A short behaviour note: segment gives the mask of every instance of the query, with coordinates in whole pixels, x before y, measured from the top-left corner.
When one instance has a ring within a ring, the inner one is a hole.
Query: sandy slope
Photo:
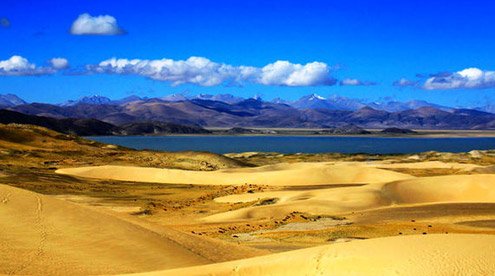
[[[218,202],[226,203],[247,202],[265,199],[276,199],[275,204],[248,207],[214,215],[202,219],[206,222],[224,222],[266,218],[277,218],[294,211],[305,212],[317,215],[333,214],[391,206],[395,204],[414,204],[444,202],[495,202],[495,175],[461,175],[417,178],[409,175],[377,168],[374,166],[389,166],[405,168],[452,167],[471,169],[471,166],[456,165],[439,162],[400,164],[386,164],[346,162],[326,163],[303,163],[281,164],[252,168],[228,169],[210,172],[197,172],[167,169],[109,166],[74,168],[57,170],[58,173],[87,177],[148,182],[195,184],[261,184],[278,186],[305,185],[370,183],[364,186],[305,190],[301,191],[278,191],[233,195],[215,199]]]
[[[328,214],[332,215],[339,213],[358,210],[362,210],[384,206],[390,204],[390,200],[381,194],[381,184],[376,184],[357,187],[350,187],[334,189],[321,189],[305,191],[280,191],[246,194],[232,195],[214,199],[218,202],[229,203],[257,201],[255,200],[272,198],[279,199],[276,203],[270,205],[254,206],[240,209],[223,213],[216,214],[203,218],[203,221],[210,222],[218,222],[239,221],[252,219],[271,218],[280,218],[294,211],[304,212],[317,215]]]
[[[413,204],[450,202],[454,203],[467,202],[495,202],[495,175],[479,175],[461,175],[415,178],[387,183],[379,183],[356,187],[349,187],[334,189],[323,189],[304,191],[278,191],[248,194],[231,195],[214,199],[218,202],[226,203],[249,202],[264,199],[277,199],[276,203],[269,205],[248,207],[224,213],[216,214],[202,219],[208,222],[238,221],[254,218],[274,218],[282,216],[295,210],[317,215],[328,214],[336,214],[344,212],[363,210],[400,204]]]
[[[426,177],[409,180],[400,181],[388,184],[383,187],[384,193],[396,203],[420,203],[443,202],[495,202],[495,174],[476,174],[474,175],[456,175],[446,176]]]
[[[495,275],[495,235],[472,235],[444,234],[442,235],[399,236],[348,242],[322,246],[230,262],[150,273],[145,275]]]
[[[214,171],[187,171],[183,170],[117,166],[104,166],[58,169],[57,173],[84,177],[130,181],[204,185],[230,185],[255,184],[279,186],[302,185],[341,184],[387,182],[412,178],[408,175],[386,170],[355,164],[322,162],[320,163],[300,163],[271,165],[254,168],[225,169]]]
[[[44,275],[55,274],[60,275],[85,274],[126,273],[181,267],[211,263],[206,259],[167,237],[99,210],[92,209],[28,191],[0,184],[0,274],[29,274]]]

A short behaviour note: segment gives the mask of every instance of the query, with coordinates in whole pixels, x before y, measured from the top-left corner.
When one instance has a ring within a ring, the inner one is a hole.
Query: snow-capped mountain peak
[[[326,100],[326,98],[314,93],[312,94],[311,94],[308,100]]]

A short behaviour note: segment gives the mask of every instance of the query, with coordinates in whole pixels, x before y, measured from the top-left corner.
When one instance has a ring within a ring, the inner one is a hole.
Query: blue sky
[[[493,102],[495,91],[495,78],[491,70],[495,70],[495,29],[492,24],[495,4],[490,1],[314,1],[191,1],[90,1],[1,0],[0,5],[0,18],[4,23],[0,28],[0,61],[8,61],[13,56],[21,56],[37,69],[24,67],[14,72],[0,66],[0,93],[14,93],[29,101],[48,102],[59,102],[87,95],[97,94],[113,98],[120,98],[133,94],[141,96],[158,97],[173,93],[227,93],[247,97],[259,94],[268,99],[275,98],[296,99],[306,94],[337,95],[374,100],[390,97],[400,100],[420,99],[453,106],[475,106]],[[186,62],[187,71],[175,74],[151,71],[128,63],[124,74],[114,66],[97,66],[101,62],[113,58],[138,59],[143,66],[150,66],[150,61],[166,59],[173,61],[168,70],[174,70],[191,56],[204,58],[212,62],[212,70],[197,72],[197,62]],[[115,27],[126,34],[88,35],[96,29],[84,30],[77,34],[71,27],[78,17],[86,12],[91,16],[109,15],[116,20]],[[275,61],[289,61],[282,67],[286,75],[268,76],[264,69],[282,70]],[[71,65],[67,68],[56,68],[48,61],[53,58],[64,58]],[[344,79],[352,79],[356,85],[340,85]],[[244,76],[243,67],[248,67],[254,72]],[[406,79],[401,86],[392,84],[402,78]],[[474,71],[467,68],[479,68]]]

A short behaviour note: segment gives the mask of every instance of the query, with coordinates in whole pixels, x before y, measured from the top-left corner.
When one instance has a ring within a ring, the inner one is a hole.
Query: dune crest
[[[359,184],[387,182],[413,178],[409,175],[382,169],[350,163],[319,162],[321,163],[300,163],[271,165],[253,168],[222,169],[215,171],[191,171],[172,169],[149,168],[125,166],[101,166],[59,169],[56,173],[91,178],[144,182],[207,185],[232,185],[253,184],[278,186],[344,184]]]

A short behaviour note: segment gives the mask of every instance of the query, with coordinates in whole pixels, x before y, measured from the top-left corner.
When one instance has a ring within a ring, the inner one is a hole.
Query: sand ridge
[[[391,204],[390,200],[382,195],[381,188],[382,184],[375,184],[356,187],[347,187],[335,189],[322,189],[306,191],[278,191],[247,194],[232,195],[218,198],[214,200],[223,203],[250,202],[265,199],[278,199],[275,203],[269,205],[253,206],[223,213],[215,214],[202,219],[206,222],[215,222],[238,221],[253,219],[272,218],[277,218],[294,211],[304,212],[317,215],[324,214],[331,214],[376,208]]]
[[[383,187],[384,193],[396,203],[402,204],[413,203],[468,202],[495,202],[495,174],[475,174],[473,175],[453,175],[443,176],[425,177],[395,182],[387,184]]]
[[[398,236],[356,241],[327,245],[258,257],[236,261],[188,268],[151,272],[146,273],[146,275],[491,275],[495,274],[495,235],[489,235],[434,234],[436,235],[424,235]]]
[[[253,206],[224,213],[216,214],[203,218],[204,221],[211,222],[240,221],[255,218],[275,218],[283,214],[289,213],[295,210],[312,214],[335,214],[339,213],[364,210],[382,207],[393,207],[399,205],[450,202],[454,203],[471,202],[475,203],[490,202],[495,202],[495,175],[480,175],[463,175],[426,177],[403,180],[387,183],[379,183],[356,187],[347,187],[335,189],[322,189],[306,191],[277,191],[247,194],[239,194],[216,198],[215,201],[222,203],[249,202],[266,199],[276,199],[273,204],[261,206]]]
[[[278,186],[305,185],[354,184],[360,184],[386,182],[414,178],[409,175],[382,169],[351,163],[340,162],[342,163],[327,162],[311,163],[287,163],[250,168],[223,169],[215,171],[191,171],[172,169],[149,168],[125,166],[101,166],[59,169],[56,173],[83,177],[129,181],[160,183],[188,184],[203,185],[235,185],[252,184]]]

